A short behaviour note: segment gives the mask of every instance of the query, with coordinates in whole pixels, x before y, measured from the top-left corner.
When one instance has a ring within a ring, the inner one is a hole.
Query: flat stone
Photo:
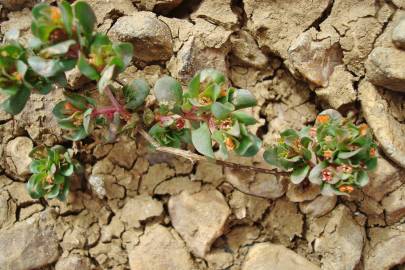
[[[193,262],[190,255],[187,250],[184,243],[176,232],[160,225],[154,225],[151,227],[146,228],[145,232],[140,239],[140,243],[131,250],[129,252],[129,263],[132,270],[194,270],[196,267]]]
[[[134,47],[134,57],[139,60],[144,62],[163,61],[171,58],[173,47],[173,43],[171,33],[169,27],[164,23],[158,19],[154,13],[145,11],[132,14],[134,15],[120,17],[109,31],[109,35],[112,39],[132,43]]]
[[[337,196],[322,196],[322,195],[317,197],[312,201],[300,202],[299,207],[301,212],[312,217],[320,217],[332,211],[336,204],[337,200]]]
[[[203,0],[200,4],[198,8],[191,16],[192,19],[197,18],[201,18],[206,20],[216,25],[220,25],[225,27],[225,28],[229,29],[237,25],[238,21],[237,15],[232,11],[231,4],[231,0]]]
[[[386,219],[387,223],[390,225],[401,220],[405,215],[405,187],[403,184],[400,188],[391,193],[386,197],[382,200],[382,205],[385,211]]]
[[[256,42],[253,36],[246,31],[241,30],[231,35],[230,40],[232,45],[232,49],[231,54],[236,58],[238,63],[245,66],[250,66],[258,68],[265,68],[268,64],[268,60],[266,55],[261,51]]]
[[[90,259],[86,257],[79,255],[70,255],[67,257],[59,259],[55,266],[55,270],[90,270],[91,266]]]
[[[24,176],[30,174],[29,166],[32,160],[29,155],[33,148],[33,142],[27,137],[18,137],[8,142],[6,149],[7,153],[10,157],[8,164],[13,171],[20,176]]]
[[[320,193],[320,189],[319,185],[315,185],[309,184],[310,185],[304,187],[303,185],[296,185],[292,183],[289,183],[288,188],[286,195],[289,200],[293,202],[300,202],[309,201],[315,199]]]
[[[402,18],[398,24],[394,27],[392,34],[392,40],[395,45],[400,48],[405,49],[405,18]]]
[[[121,16],[125,15],[129,15],[136,12],[137,10],[130,0],[116,0],[112,1],[98,0],[91,0],[87,1],[93,10],[96,16],[98,24],[102,24],[106,19],[115,19]]]
[[[230,210],[222,194],[216,190],[204,190],[198,193],[191,194],[187,192],[182,192],[181,194],[171,197],[168,204],[169,213],[172,224],[175,229],[182,237],[185,241],[187,245],[194,254],[199,257],[204,257],[209,250],[213,242],[223,233],[225,222],[230,214]]]
[[[233,212],[237,219],[242,219],[246,218],[253,221],[257,221],[261,219],[264,213],[270,205],[269,201],[266,199],[254,196],[249,195],[241,192],[237,190],[234,190],[229,201],[229,204]]]
[[[264,243],[259,243],[252,246],[249,250],[242,267],[242,270],[299,270],[320,270],[320,268],[309,261],[303,257],[291,250],[281,245],[277,245],[266,242]]]
[[[136,154],[137,147],[136,142],[133,140],[127,137],[121,137],[119,142],[114,144],[114,145],[108,156],[108,159],[114,164],[118,165],[127,169],[131,169],[134,163],[137,158],[137,152]]]
[[[160,216],[163,211],[163,207],[161,202],[147,195],[142,195],[134,197],[128,200],[123,209],[121,215],[121,220],[127,224],[131,227],[139,227],[141,221],[144,221],[150,218]]]
[[[402,120],[405,120],[405,110],[401,105],[405,101],[405,97],[403,95],[389,91],[378,89],[369,82],[364,80],[360,83],[359,90],[359,96],[361,103],[364,116],[373,131],[376,138],[379,142],[383,150],[387,156],[401,167],[405,168],[405,159],[403,158],[405,155],[405,125]]]
[[[136,6],[141,9],[144,10],[152,11],[159,14],[166,14],[168,13],[184,1],[182,0],[139,0],[135,2]]]
[[[186,190],[190,193],[194,193],[200,191],[201,189],[201,182],[197,181],[192,181],[189,177],[185,177],[181,176],[182,177],[175,177],[169,180],[165,181],[161,183],[155,188],[154,193],[155,194],[162,195],[166,194],[175,195],[180,193],[185,190]]]
[[[405,92],[405,51],[400,50],[395,48],[387,48],[377,47],[370,53],[367,60],[365,64],[367,71],[367,77],[369,81],[376,85],[381,86],[388,89],[401,92]]]

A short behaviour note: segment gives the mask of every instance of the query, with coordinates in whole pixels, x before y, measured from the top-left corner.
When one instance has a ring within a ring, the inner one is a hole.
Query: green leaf
[[[194,98],[198,97],[200,89],[200,73],[198,73],[198,74],[194,76],[192,80],[190,82],[188,86],[188,92],[190,97]]]
[[[30,196],[34,199],[38,199],[44,196],[44,191],[42,187],[41,186],[41,182],[44,177],[46,177],[46,174],[42,173],[40,174],[32,174],[27,183],[27,190]]]
[[[347,193],[341,192],[335,188],[330,184],[327,183],[323,183],[321,186],[321,194],[325,196],[332,196],[339,195],[350,196]]]
[[[56,198],[59,194],[60,190],[59,185],[54,185],[47,195],[46,197],[49,199],[51,199]]]
[[[324,169],[329,165],[324,161],[320,163],[319,163],[314,167],[312,169],[309,174],[308,178],[311,183],[319,185],[323,182],[321,178],[321,174],[323,169]]]
[[[235,151],[238,155],[246,157],[251,157],[257,154],[258,150],[259,151],[262,144],[261,140],[256,136],[252,134],[248,135],[250,136],[244,136],[240,142],[239,146],[235,149]]]
[[[40,3],[36,5],[35,5],[32,10],[32,14],[34,18],[34,19],[38,19],[42,17],[46,12],[47,11],[49,10],[50,6],[48,3]]]
[[[208,68],[203,70],[200,72],[200,82],[207,81],[205,80],[211,81],[217,84],[221,84],[225,82],[226,79],[223,73],[219,72],[219,71],[212,68]]]
[[[141,79],[137,79],[132,81],[127,85],[123,87],[123,92],[125,99],[126,103],[125,106],[127,109],[134,110],[136,109],[143,104],[150,91],[150,88],[148,84],[145,80]]]
[[[192,142],[197,151],[202,154],[211,158],[214,158],[214,152],[213,154],[211,135],[210,131],[207,124],[206,123],[202,123],[199,128],[191,131],[191,136]]]
[[[86,133],[89,134],[93,131],[94,127],[94,123],[93,119],[92,114],[93,109],[92,108],[88,108],[83,114],[83,126],[85,130]]]
[[[255,97],[250,91],[243,89],[236,89],[232,95],[231,98],[231,103],[235,105],[236,109],[241,109],[255,106],[257,103],[257,101]]]
[[[247,113],[246,113],[242,111],[236,111],[232,113],[232,117],[233,116],[240,122],[246,125],[252,125],[257,123],[256,119]]]
[[[226,160],[228,157],[229,156],[227,148],[224,142],[225,138],[225,136],[223,132],[217,130],[215,131],[214,131],[211,138],[219,144],[219,149],[216,153],[215,151],[215,157],[219,159]]]
[[[310,167],[308,165],[304,165],[306,166],[295,168],[293,171],[291,175],[291,179],[292,183],[297,184],[301,183],[306,177],[309,171]]]
[[[68,164],[66,165],[62,167],[61,166],[60,173],[62,175],[68,177],[72,175],[74,171],[74,167],[73,164]],[[58,184],[60,184],[59,182]]]
[[[359,152],[363,150],[363,148],[359,148],[355,150],[350,152],[339,152],[337,158],[342,159],[348,159],[354,156],[359,153]]]
[[[29,157],[33,159],[43,159],[47,157],[47,148],[45,146],[41,145],[40,146],[34,147],[29,154]]]
[[[154,94],[158,102],[162,104],[166,104],[170,106],[172,106],[181,102],[182,100],[182,88],[179,82],[173,78],[168,76],[164,76],[157,81],[154,87]]]
[[[57,198],[61,201],[65,201],[67,196],[69,192],[70,186],[70,182],[67,178],[63,186],[62,191],[61,189]]]
[[[70,103],[76,108],[82,111],[88,109],[88,99],[84,96],[74,93],[68,92],[64,92],[64,96],[66,97],[66,100]]]
[[[40,173],[46,170],[46,160],[33,160],[30,164],[30,169],[31,173],[35,174]]]
[[[366,186],[369,182],[369,178],[368,174],[364,171],[363,172],[362,170],[358,172],[356,179],[356,184],[361,187],[362,187]]]
[[[79,141],[87,137],[88,135],[85,130],[84,127],[80,127],[80,128],[73,132],[72,135],[68,135],[64,137],[67,139],[73,141]]]
[[[73,11],[71,6],[70,3],[64,0],[58,4],[58,5],[60,9],[62,17],[62,21],[64,25],[65,29],[70,37],[72,36],[73,22]]]
[[[116,43],[118,44],[113,44],[113,49],[116,53],[118,57],[122,60],[124,65],[122,66],[120,66],[120,72],[122,72],[130,63],[133,57],[133,51],[134,53],[133,45],[130,43]]]
[[[92,34],[96,23],[97,21],[96,17],[90,5],[83,1],[76,1],[73,6],[74,16],[75,14],[76,20],[77,19],[81,29],[88,40],[90,40]]]
[[[238,121],[235,121],[231,128],[225,132],[228,134],[235,137],[240,137],[241,133],[241,129]]]
[[[63,67],[61,66],[59,61],[55,59],[44,59],[38,56],[32,56],[28,58],[28,62],[31,68],[38,74],[46,78],[54,76],[59,72],[63,71]]]
[[[98,83],[98,91],[101,93],[103,93],[105,88],[110,84],[113,77],[114,77],[115,65],[110,65],[112,66],[108,66],[103,70],[102,75]]]
[[[30,94],[31,93],[29,89],[25,87],[21,87],[18,92],[14,95],[5,100],[1,105],[4,110],[5,111],[10,114],[15,115],[21,112],[24,108],[29,98]]]
[[[227,103],[223,104],[218,102],[214,102],[211,107],[211,111],[215,118],[222,120],[228,117],[230,113],[234,110],[234,106],[230,103]]]
[[[77,65],[81,73],[91,80],[96,80],[96,81],[100,79],[100,75],[94,67],[90,65],[82,54],[80,54]]]
[[[366,161],[366,168],[368,171],[375,170],[377,166],[378,159],[375,157],[373,158],[372,158]]]
[[[58,56],[66,54],[69,50],[69,49],[72,45],[76,44],[76,41],[74,40],[67,40],[46,48],[42,50],[41,49],[40,55],[45,58],[49,58],[54,56]]]

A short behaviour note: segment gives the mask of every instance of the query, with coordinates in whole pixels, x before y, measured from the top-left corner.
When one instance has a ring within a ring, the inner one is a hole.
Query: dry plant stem
[[[149,143],[155,147],[156,151],[162,152],[182,157],[187,159],[194,163],[198,161],[202,161],[213,162],[219,165],[235,169],[248,171],[258,173],[270,174],[280,176],[286,176],[290,174],[286,172],[280,172],[274,169],[268,169],[257,167],[240,164],[226,161],[214,159],[210,159],[198,154],[193,153],[189,151],[170,147],[161,146],[144,130],[140,128],[139,132]]]
[[[107,96],[110,100],[112,104],[116,109],[116,111],[120,113],[125,119],[129,119],[131,118],[131,114],[118,102],[112,93],[109,87],[107,86],[104,90]]]

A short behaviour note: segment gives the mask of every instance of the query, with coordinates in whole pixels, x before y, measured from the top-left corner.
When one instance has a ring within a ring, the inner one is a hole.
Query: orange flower
[[[369,153],[370,155],[370,157],[375,157],[376,155],[376,149],[375,148],[371,148]]]
[[[13,74],[16,79],[16,80],[20,81],[24,78],[23,77],[20,73],[16,72],[13,73]]]
[[[332,172],[328,169],[324,169],[322,172],[322,180],[326,182],[328,182],[332,180],[333,178]]]
[[[225,140],[225,144],[228,150],[230,151],[234,150],[235,146],[235,144],[232,139],[233,138],[227,137]]]
[[[79,111],[78,109],[74,107],[72,103],[68,102],[66,102],[64,106],[64,108],[65,110],[74,112]]]
[[[210,105],[212,102],[211,98],[203,95],[200,95],[198,100],[201,105]]]
[[[221,88],[220,96],[223,97],[227,96],[227,91],[228,93],[227,88],[224,84]]]
[[[364,123],[359,126],[360,135],[363,136],[367,135],[368,131],[368,125]]]
[[[58,21],[61,17],[61,13],[60,9],[55,7],[51,7],[51,19],[54,21]]]
[[[324,158],[327,159],[331,159],[333,154],[333,151],[329,150],[325,150],[323,153]]]
[[[230,118],[228,118],[226,119],[222,121],[221,120],[220,127],[222,129],[227,130],[231,128],[232,126],[232,119]]]
[[[322,124],[329,122],[330,118],[329,115],[318,115],[316,121]]]
[[[347,185],[343,185],[339,187],[339,191],[341,192],[350,193],[354,191],[354,188],[351,186]]]

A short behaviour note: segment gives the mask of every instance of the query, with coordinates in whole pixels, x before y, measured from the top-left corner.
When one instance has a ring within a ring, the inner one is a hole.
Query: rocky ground
[[[15,118],[0,111],[0,269],[26,270],[33,269],[79,270],[96,269],[170,270],[213,269],[274,270],[401,270],[405,269],[405,122],[405,0],[339,0],[297,1],[275,0],[89,0],[97,15],[99,31],[106,32],[114,39],[133,42],[136,49],[134,63],[120,79],[120,83],[143,76],[152,85],[161,74],[169,74],[186,83],[197,70],[206,67],[214,67],[225,72],[235,86],[252,90],[260,101],[254,112],[260,123],[254,128],[267,144],[274,142],[279,131],[288,127],[299,128],[314,120],[317,113],[324,108],[334,108],[344,112],[355,110],[372,127],[381,149],[378,169],[372,174],[370,185],[348,197],[321,197],[317,188],[302,189],[288,183],[288,179],[227,169],[209,163],[191,164],[186,160],[153,152],[142,139],[136,141],[123,137],[115,144],[99,145],[88,140],[75,146],[86,169],[86,179],[74,178],[68,202],[33,200],[26,193],[24,181],[28,178],[30,160],[27,155],[34,145],[62,143],[68,146],[50,113],[53,106],[62,96],[62,90],[58,89],[48,96],[34,95],[24,111]],[[3,0],[1,10],[1,35],[11,28],[21,29],[23,43],[29,38],[31,0]],[[70,88],[91,90],[93,86],[73,72],[69,73]],[[259,158],[237,161],[266,167]]]

